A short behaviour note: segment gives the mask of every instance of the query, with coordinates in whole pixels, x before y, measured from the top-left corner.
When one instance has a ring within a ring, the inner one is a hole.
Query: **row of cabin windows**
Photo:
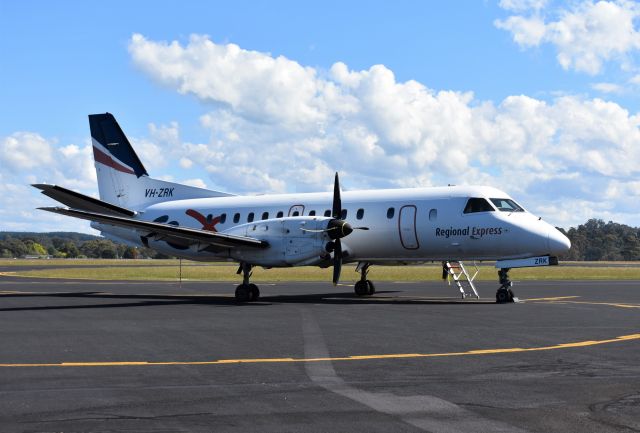
[[[361,208],[356,211],[356,219],[361,220],[364,215],[364,209]],[[250,212],[247,216],[247,222],[252,223],[255,219],[255,212]],[[233,223],[240,223],[241,214],[236,212],[233,217]],[[223,224],[226,222],[227,215],[228,214],[224,213],[220,215],[220,223]],[[347,216],[348,212],[347,209],[343,209],[340,218],[344,220]],[[263,212],[260,219],[264,220],[269,219],[269,212]],[[278,211],[275,218],[284,218],[284,212],[282,211]],[[327,209],[324,213],[324,217],[331,217],[331,210]],[[300,211],[295,211],[290,215],[294,217],[300,216]],[[315,216],[317,211],[312,210],[308,212],[308,216]],[[213,214],[209,214],[207,218],[208,221],[211,222],[213,218]]]
[[[356,219],[361,220],[364,216],[365,209],[361,208],[356,211]],[[392,219],[395,214],[395,207],[390,207],[387,211],[387,218]],[[437,209],[432,209],[429,213],[429,219],[434,221],[437,217]],[[250,212],[247,216],[247,222],[252,223],[255,219],[255,212]],[[235,213],[233,217],[233,223],[240,223],[241,213]],[[340,216],[341,220],[346,220],[348,213],[348,209],[343,209]],[[223,224],[226,222],[227,214],[224,213],[220,215],[220,223]],[[264,220],[269,219],[269,212],[263,212],[260,219]],[[283,218],[285,212],[281,211],[277,211],[276,218]],[[325,217],[331,217],[331,210],[327,209],[324,213]],[[312,210],[308,212],[308,216],[315,216],[317,211]],[[209,214],[207,219],[210,223],[213,218],[213,214]],[[300,216],[299,211],[294,211],[291,216]]]

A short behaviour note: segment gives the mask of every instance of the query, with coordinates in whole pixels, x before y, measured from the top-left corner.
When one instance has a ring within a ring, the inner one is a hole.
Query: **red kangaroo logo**
[[[186,214],[192,217],[202,224],[204,230],[215,232],[217,232],[215,225],[220,222],[220,217],[218,216],[210,220],[208,220],[205,216],[198,212],[192,209],[186,210]]]

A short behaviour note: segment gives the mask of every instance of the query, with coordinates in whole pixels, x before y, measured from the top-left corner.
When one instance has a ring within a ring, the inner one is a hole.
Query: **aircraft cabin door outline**
[[[417,209],[415,205],[405,205],[400,208],[398,223],[400,239],[402,245],[405,249],[414,250],[419,248],[419,242],[417,236],[416,227]]]
[[[289,217],[296,216],[303,216],[305,207],[304,205],[293,205],[289,210],[288,215]]]

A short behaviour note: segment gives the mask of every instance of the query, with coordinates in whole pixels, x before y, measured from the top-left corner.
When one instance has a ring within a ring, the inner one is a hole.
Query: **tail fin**
[[[97,175],[100,199],[116,205],[137,210],[153,204],[165,201],[195,198],[231,196],[228,194],[150,178],[145,168],[130,143],[112,114],[111,113],[89,115],[89,119],[95,164]]]

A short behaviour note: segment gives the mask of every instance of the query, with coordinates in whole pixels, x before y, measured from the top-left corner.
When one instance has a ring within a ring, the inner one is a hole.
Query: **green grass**
[[[11,275],[35,277],[110,280],[177,280],[179,275],[179,260],[11,260]],[[566,266],[513,269],[510,273],[511,280],[597,280],[640,279],[640,267],[608,267]],[[441,266],[436,264],[408,266],[372,266],[369,278],[375,281],[429,281],[441,279]],[[306,281],[332,281],[332,268],[322,269],[312,267],[268,269],[255,268],[251,280],[257,282]],[[227,281],[240,281],[240,276],[236,275],[237,265],[224,263],[206,264],[198,262],[183,261],[182,272],[182,280]],[[497,281],[497,270],[489,266],[482,266],[478,276],[479,280]],[[359,277],[353,265],[344,265],[341,281],[346,282],[356,281]],[[47,269],[21,270],[20,267],[27,267],[35,265],[47,266]],[[7,266],[5,259],[0,261],[0,266]],[[53,265],[64,266],[59,268],[48,268]]]

